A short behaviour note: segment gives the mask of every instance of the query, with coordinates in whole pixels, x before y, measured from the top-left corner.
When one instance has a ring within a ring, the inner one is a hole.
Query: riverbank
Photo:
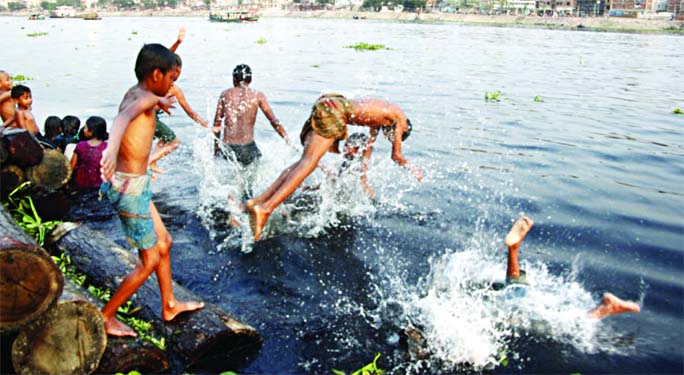
[[[554,18],[548,17],[501,15],[458,14],[446,13],[368,12],[339,10],[299,11],[282,10],[275,8],[269,8],[259,12],[262,17],[316,18],[339,19],[355,19],[360,22],[382,20],[404,22],[421,22],[430,23],[449,22],[467,25],[502,27],[521,27],[572,30],[638,33],[663,33],[684,35],[684,21],[672,21],[662,18],[634,18],[602,17],[591,18],[569,17],[560,17]],[[103,17],[130,17],[134,16],[147,17],[208,17],[209,11],[171,10],[159,11],[149,10],[147,11],[126,11],[112,12],[102,11],[98,13]],[[28,16],[29,12],[1,12],[1,16]]]

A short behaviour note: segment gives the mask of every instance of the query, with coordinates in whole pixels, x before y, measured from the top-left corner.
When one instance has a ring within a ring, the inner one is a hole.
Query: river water
[[[211,121],[219,92],[231,86],[232,67],[247,62],[254,70],[253,88],[263,91],[288,132],[296,139],[315,99],[324,92],[340,92],[350,97],[383,97],[402,105],[415,127],[404,147],[405,156],[426,171],[422,184],[390,160],[389,142],[379,139],[368,175],[378,199],[369,202],[351,181],[333,183],[317,171],[304,183],[321,187],[275,212],[262,241],[249,241],[249,232],[225,225],[228,210],[245,220],[225,196],[239,194],[241,175],[234,165],[211,157],[211,136],[177,109],[167,121],[181,138],[182,146],[159,164],[169,172],[154,182],[154,199],[174,239],[173,270],[175,280],[257,328],[265,339],[260,353],[240,373],[330,373],[330,369],[355,370],[381,352],[380,366],[395,373],[450,373],[473,370],[500,373],[681,373],[684,363],[684,118],[672,113],[676,107],[684,108],[684,39],[680,36],[581,32],[355,20],[263,19],[253,24],[220,24],[197,18],[106,18],[100,21],[0,19],[1,69],[28,76],[34,99],[33,112],[41,125],[48,115],[103,116],[110,125],[125,90],[135,83],[133,68],[136,53],[144,42],[171,44],[181,23],[189,32],[179,51],[185,64],[179,83],[192,107]],[[502,241],[513,221],[524,214],[536,220],[521,249],[521,262],[530,283],[525,297],[506,299],[482,285],[505,277],[506,249]],[[263,191],[299,154],[286,146],[260,114],[255,135],[264,155],[256,175],[256,191]],[[607,291],[639,303],[643,311],[594,321],[585,317]],[[409,322],[423,330],[430,357],[421,360],[409,356],[404,331]],[[96,226],[123,244],[116,219]],[[387,50],[361,52],[345,47],[361,42],[386,45]],[[338,155],[326,155],[322,162],[335,169],[340,162]],[[485,101],[485,92],[500,91],[500,101]]]

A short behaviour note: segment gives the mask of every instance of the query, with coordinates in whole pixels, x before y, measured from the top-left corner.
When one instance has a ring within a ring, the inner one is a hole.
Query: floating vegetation
[[[541,98],[543,97],[537,96],[535,96],[534,99],[535,102],[543,102],[545,101]]]
[[[377,353],[373,361],[365,366],[351,373],[350,375],[381,375],[385,373],[385,371],[377,367],[377,362],[381,355],[380,353]],[[345,372],[339,370],[333,369],[332,372],[336,375],[346,375]]]
[[[32,33],[26,34],[26,36],[31,37],[36,37],[48,35],[48,33],[46,32],[34,32],[36,33]]]
[[[256,42],[258,44],[265,44],[267,42],[265,38],[264,37],[260,37]]]
[[[485,92],[485,100],[488,101],[500,101],[500,91],[495,91],[497,92]]]
[[[673,110],[673,114],[684,114],[684,111],[680,108],[676,108]]]
[[[317,68],[321,67],[317,64],[312,65],[313,68]]]
[[[32,80],[32,78],[21,74],[17,74],[19,75],[12,76],[11,79],[14,81],[27,81]]]
[[[138,32],[136,31],[132,31],[132,33],[130,34],[134,35],[138,35]]]
[[[346,46],[343,48],[352,48],[358,51],[367,51],[382,50],[384,49],[387,50],[391,49],[381,44],[370,44],[362,42],[355,45],[353,45]]]

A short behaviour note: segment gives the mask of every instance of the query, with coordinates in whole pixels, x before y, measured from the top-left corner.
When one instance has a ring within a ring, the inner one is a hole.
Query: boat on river
[[[41,14],[32,14],[27,18],[30,20],[44,20],[45,18],[45,16]]]
[[[221,13],[209,13],[209,20],[212,22],[256,22],[259,18],[258,14],[254,11],[228,11]]]

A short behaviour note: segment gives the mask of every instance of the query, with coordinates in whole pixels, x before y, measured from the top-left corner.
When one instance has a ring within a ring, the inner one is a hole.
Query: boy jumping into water
[[[10,126],[13,124],[15,116],[15,110],[16,106],[14,102],[11,97],[11,91],[13,83],[11,76],[6,72],[0,69],[0,118],[4,126]]]
[[[180,27],[177,40],[169,50],[174,53],[176,61],[176,66],[174,74],[172,77],[172,85],[166,96],[175,98],[187,115],[194,121],[205,128],[209,128],[207,122],[203,119],[191,108],[179,86],[174,83],[179,79],[182,69],[182,61],[179,55],[175,54],[175,51],[184,40],[186,31],[184,27]],[[159,120],[159,112],[157,112],[156,121],[156,127],[154,136],[159,140],[154,152],[150,158],[150,169],[157,173],[164,173],[164,171],[157,166],[157,161],[175,150],[181,144],[176,135],[166,124]],[[218,133],[218,127],[213,130]]]
[[[506,284],[526,284],[525,279],[526,275],[524,270],[520,270],[518,259],[518,250],[522,242],[534,223],[531,218],[523,217],[516,221],[507,235],[504,241],[508,249],[508,262],[506,278]],[[599,319],[608,316],[628,312],[640,312],[640,308],[638,304],[622,300],[611,293],[606,292],[600,305],[588,313],[589,317]]]
[[[368,99],[350,100],[339,94],[327,94],[319,98],[314,105],[310,117],[305,123],[300,135],[301,141],[305,148],[300,159],[282,172],[276,181],[261,195],[248,201],[246,206],[250,216],[250,222],[256,240],[260,239],[261,233],[273,210],[295,191],[307,176],[315,169],[323,155],[328,151],[339,153],[339,141],[347,138],[347,124],[351,124],[370,127],[372,139],[376,136],[379,129],[383,130],[393,143],[392,158],[396,163],[408,169],[415,174],[418,180],[422,181],[422,171],[405,159],[401,151],[402,142],[407,138],[411,131],[411,123],[399,106],[382,99]]]
[[[148,162],[155,126],[155,114],[158,109],[168,112],[173,107],[173,100],[165,97],[171,86],[176,64],[174,54],[161,44],[146,44],[140,51],[136,60],[135,71],[139,83],[127,91],[119,107],[119,112],[113,121],[109,142],[101,159],[102,194],[108,198],[118,211],[128,242],[139,250],[139,259],[134,270],[128,274],[110,300],[102,309],[107,333],[116,336],[137,336],[132,329],[116,319],[115,314],[118,308],[142,285],[152,272],[157,273],[162,303],[162,317],[167,321],[174,319],[179,313],[201,309],[205,304],[198,302],[178,302],[173,295],[170,256],[172,240],[155,206],[151,200],[150,177]]]

